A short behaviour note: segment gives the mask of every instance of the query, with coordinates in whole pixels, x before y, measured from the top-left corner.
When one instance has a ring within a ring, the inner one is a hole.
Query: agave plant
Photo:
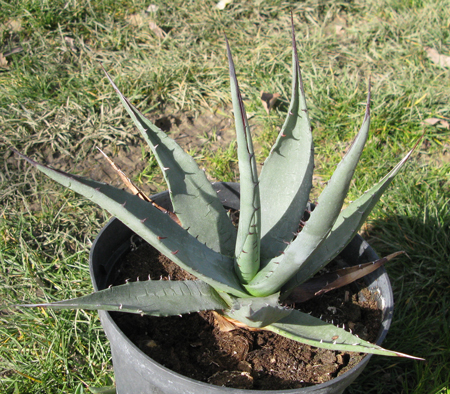
[[[196,277],[194,281],[139,281],[116,286],[75,299],[52,303],[27,305],[69,309],[79,308],[129,312],[157,316],[177,315],[205,310],[212,310],[225,317],[253,328],[263,328],[303,343],[323,348],[397,356],[407,356],[369,343],[346,331],[303,312],[285,307],[282,303],[293,291],[301,298],[309,291],[302,286],[338,254],[353,238],[383,193],[411,154],[412,150],[377,184],[342,210],[352,177],[368,136],[370,119],[370,87],[362,127],[319,198],[315,208],[306,222],[302,222],[311,190],[314,164],[312,135],[298,58],[294,30],[292,26],[293,65],[292,96],[286,120],[259,176],[249,127],[236,76],[230,48],[226,39],[237,141],[240,177],[240,209],[239,226],[236,230],[206,176],[191,157],[172,139],[148,120],[125,98],[105,70],[106,75],[132,119],[151,148],[165,177],[173,206],[173,212],[168,212],[143,195],[126,177],[122,176],[132,189],[131,193],[110,185],[52,169],[21,155],[38,169],[56,181],[93,201],[108,211],[173,262]],[[376,267],[393,255],[377,262]]]

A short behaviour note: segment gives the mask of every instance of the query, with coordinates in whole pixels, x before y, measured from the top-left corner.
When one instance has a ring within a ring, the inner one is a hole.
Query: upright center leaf
[[[228,41],[226,41],[229,63],[231,89],[238,147],[238,153],[240,177],[241,188],[239,225],[235,253],[235,269],[242,283],[247,283],[254,278],[259,269],[260,263],[260,243],[261,223],[260,196],[256,163],[250,131],[246,114],[236,77],[234,65]]]

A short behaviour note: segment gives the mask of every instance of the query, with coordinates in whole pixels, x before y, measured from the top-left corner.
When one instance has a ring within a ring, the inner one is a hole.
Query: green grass
[[[450,4],[447,0],[321,1],[237,1],[223,11],[214,10],[214,2],[153,1],[159,8],[150,18],[168,34],[162,39],[155,36],[145,18],[142,27],[129,24],[129,15],[143,12],[150,4],[141,0],[101,1],[75,0],[0,0],[0,53],[6,53],[20,46],[23,50],[7,57],[8,69],[0,69],[0,180],[1,184],[0,247],[0,322],[0,391],[7,393],[45,393],[74,392],[79,387],[110,385],[113,378],[109,348],[96,313],[7,308],[9,304],[37,300],[58,300],[84,294],[91,290],[87,261],[89,246],[108,217],[104,212],[41,176],[11,153],[8,146],[56,166],[88,175],[97,165],[94,147],[108,148],[111,153],[126,152],[128,146],[141,147],[141,140],[100,69],[102,63],[126,95],[151,118],[183,112],[196,116],[206,111],[228,111],[230,99],[224,32],[231,44],[246,105],[255,127],[258,162],[262,162],[285,117],[290,94],[290,50],[289,11],[293,10],[301,65],[314,129],[317,190],[321,190],[362,122],[369,75],[372,82],[372,132],[348,198],[353,199],[386,173],[404,155],[425,130],[425,136],[416,154],[378,205],[365,228],[365,236],[382,256],[402,249],[408,253],[388,265],[396,302],[393,324],[384,346],[427,359],[423,362],[374,356],[363,375],[350,388],[349,393],[448,393],[450,389],[450,260],[450,188],[449,131],[441,125],[424,127],[420,122],[433,116],[450,121],[450,70],[431,63],[423,49],[428,46],[450,56]],[[218,146],[214,131],[209,132],[204,146],[193,146],[190,151],[214,179],[237,181],[235,146]],[[150,182],[149,191],[164,189],[156,164],[144,151],[134,159],[138,162],[147,161],[142,172],[128,169],[138,184]],[[267,116],[258,98],[261,91],[281,93],[279,105]],[[338,16],[347,22],[342,34],[335,34]],[[7,24],[12,20],[19,21],[21,28],[14,32]]]

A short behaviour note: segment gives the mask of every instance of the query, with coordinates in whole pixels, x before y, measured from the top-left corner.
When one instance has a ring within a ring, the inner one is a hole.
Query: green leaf
[[[318,199],[318,203],[304,227],[297,237],[286,249],[283,255],[273,258],[255,277],[245,288],[251,294],[255,296],[264,296],[279,291],[283,285],[293,277],[305,262],[329,234],[339,214],[348,190],[354,172],[368,136],[370,121],[370,87],[369,89],[364,122],[347,153],[337,167],[326,187]]]
[[[419,359],[419,358],[393,351],[387,350],[379,346],[363,340],[341,328],[335,326],[310,315],[294,309],[291,314],[268,326],[265,329],[302,343],[320,348],[343,351],[364,352],[364,353],[377,354],[388,356],[395,356]]]
[[[236,231],[220,201],[205,174],[198,166],[192,157],[188,154],[171,138],[152,123],[124,97],[112,80],[108,73],[104,70],[107,77],[117,93],[122,103],[153,152],[163,173],[169,189],[174,211],[183,225],[191,234],[212,249],[228,256],[233,256],[236,239]]]
[[[249,296],[242,289],[233,268],[233,259],[216,252],[206,246],[173,221],[169,216],[142,199],[125,191],[103,183],[55,170],[40,164],[17,152],[22,157],[48,176],[63,185],[79,193],[102,207],[120,220],[128,227],[175,263],[201,280],[222,291],[227,292],[239,297],[245,297]]]
[[[75,391],[74,394],[84,394],[84,387],[82,383],[78,383],[80,384],[77,386]]]
[[[322,268],[342,251],[354,237],[394,178],[413,153],[418,143],[417,143],[400,162],[379,182],[357,199],[348,205],[340,214],[327,238],[317,249],[300,269],[295,276],[283,288],[283,296],[312,276]]]
[[[261,262],[263,266],[272,258],[281,254],[292,239],[297,231],[305,209],[311,191],[314,163],[314,150],[310,124],[297,52],[294,29],[292,25],[292,61],[293,65],[292,80],[292,97],[287,117],[279,135],[261,171],[260,182],[262,222],[261,237]]]
[[[255,275],[259,269],[260,259],[261,210],[260,198],[257,169],[249,125],[239,88],[231,52],[227,39],[225,37],[229,63],[231,89],[238,147],[238,153],[240,177],[240,207],[239,224],[236,244],[235,248],[236,264],[235,266],[237,274],[243,283],[248,283]]]
[[[124,285],[114,286],[79,298],[50,303],[31,304],[17,305],[23,307],[48,307],[54,309],[79,309],[96,310],[117,311],[155,316],[170,316],[207,310],[222,310],[229,307],[212,287],[201,281],[179,281],[149,280],[147,281],[130,282]]]
[[[251,327],[261,328],[273,323],[288,315],[292,312],[292,309],[288,309],[280,305],[278,301],[279,299],[279,293],[277,293],[266,297],[261,297],[247,298],[243,299],[239,298],[234,300],[232,307],[224,312],[227,316],[237,320]]]

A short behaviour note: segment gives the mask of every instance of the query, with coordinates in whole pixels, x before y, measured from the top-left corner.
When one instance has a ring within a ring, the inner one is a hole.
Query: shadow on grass
[[[419,215],[412,216],[400,215],[389,215],[382,219],[371,222],[364,235],[380,256],[402,249],[408,253],[397,258],[386,266],[393,288],[395,304],[393,322],[383,346],[391,349],[425,358],[425,361],[419,361],[381,357],[373,357],[365,371],[348,390],[349,393],[446,393],[450,385],[450,294],[449,290],[450,286],[450,205],[448,199],[443,204],[435,201],[429,203]]]

